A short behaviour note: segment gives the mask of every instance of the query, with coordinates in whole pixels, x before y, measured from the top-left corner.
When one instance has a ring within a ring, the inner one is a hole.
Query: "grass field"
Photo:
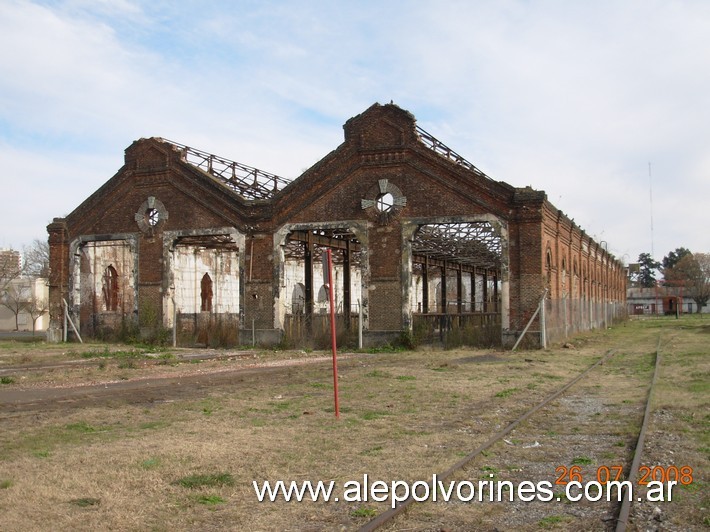
[[[140,386],[151,378],[219,371],[230,376],[214,384],[174,383],[175,388],[190,386],[177,396],[163,389],[148,401],[124,400],[27,409],[0,406],[0,530],[353,530],[389,507],[385,502],[258,502],[252,481],[334,481],[340,485],[368,474],[370,479],[415,481],[443,471],[533,405],[614,348],[618,354],[579,392],[603,405],[603,417],[614,422],[614,434],[601,433],[592,412],[575,426],[555,421],[556,410],[550,410],[544,420],[516,430],[510,447],[538,441],[546,455],[521,454],[519,460],[537,460],[546,464],[618,462],[627,458],[638,428],[637,406],[643,400],[652,369],[653,353],[660,334],[663,363],[648,444],[650,459],[664,465],[692,465],[695,477],[672,503],[663,503],[663,525],[669,530],[700,530],[709,526],[708,469],[710,454],[710,320],[688,315],[679,320],[664,318],[628,322],[612,329],[584,334],[572,339],[573,348],[554,347],[545,351],[427,350],[351,354],[339,362],[341,419],[334,417],[331,368],[328,361],[283,367],[267,373],[241,374],[234,359],[181,363],[177,354],[168,350],[155,353],[123,346],[64,346],[0,343],[0,367],[26,365],[29,369],[1,377],[0,392],[41,393],[44,388],[122,381]],[[391,526],[394,530],[490,530],[496,523],[466,508],[423,505]],[[516,524],[515,529],[575,529],[574,504]],[[473,475],[515,470],[500,447],[473,467]],[[312,359],[329,353],[253,351],[253,361]],[[573,456],[565,449],[571,435],[579,435],[589,448],[576,448]],[[44,369],[42,365],[80,360],[88,364]],[[557,407],[583,409],[589,403],[563,403]],[[547,475],[554,480],[554,464]]]

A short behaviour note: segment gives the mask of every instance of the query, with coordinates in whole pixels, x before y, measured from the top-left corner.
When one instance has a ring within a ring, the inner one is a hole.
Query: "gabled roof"
[[[173,141],[164,138],[156,137],[154,139],[169,145],[175,150],[181,153],[182,160],[203,171],[213,176],[229,188],[247,200],[260,200],[269,199],[289,185],[296,182],[301,178],[292,180],[216,155]],[[416,120],[412,114],[393,104],[380,105],[376,103],[362,113],[348,120],[345,125],[346,130],[369,114],[383,108],[393,108],[402,113],[411,121],[415,128],[415,138],[422,145],[452,163],[472,172],[476,175],[498,185],[513,188],[503,182],[496,181],[479,169],[472,163],[416,124]]]

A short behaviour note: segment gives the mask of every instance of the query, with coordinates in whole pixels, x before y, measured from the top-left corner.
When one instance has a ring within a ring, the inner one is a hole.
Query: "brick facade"
[[[126,151],[124,167],[68,216],[49,225],[51,315],[55,329],[61,322],[61,299],[66,299],[83,333],[96,334],[97,314],[106,313],[106,283],[111,283],[106,265],[88,243],[113,241],[120,249],[135,250],[135,262],[122,263],[120,281],[121,298],[132,303],[120,312],[122,320],[141,327],[172,326],[172,314],[189,312],[174,296],[195,291],[193,300],[199,300],[197,279],[207,273],[219,283],[229,279],[229,291],[215,286],[215,295],[228,293],[243,335],[256,329],[260,342],[278,342],[293,308],[305,308],[291,301],[293,289],[286,291],[284,260],[299,253],[299,263],[311,268],[323,246],[331,247],[349,267],[340,267],[341,312],[347,317],[356,304],[349,295],[357,291],[364,313],[366,336],[385,338],[412,328],[413,315],[421,311],[421,300],[415,309],[412,298],[443,297],[442,313],[463,313],[462,297],[470,301],[470,311],[477,311],[475,299],[499,316],[501,341],[507,345],[518,335],[536,309],[546,287],[552,300],[625,301],[625,277],[618,261],[547,201],[544,192],[492,180],[418,128],[413,116],[395,105],[375,105],[345,123],[345,142],[287,186],[254,199],[225,178],[214,173],[211,158],[207,167],[198,167],[187,159],[187,149],[157,138],[136,140]],[[429,252],[416,238],[420,229],[458,226],[484,227],[495,249],[480,244],[481,253],[494,258],[478,263],[470,251],[477,243],[469,241],[467,258]],[[230,254],[228,260],[213,263],[239,265],[239,272],[222,275],[211,262],[193,260],[196,272],[175,274],[176,254],[192,249]],[[306,313],[322,281],[305,275]],[[449,272],[437,279],[446,294],[427,284],[429,270]],[[477,287],[485,289],[485,297],[470,293]],[[451,293],[458,294],[459,302],[446,302]],[[98,280],[87,287],[88,274]],[[352,276],[360,285],[351,291]],[[358,276],[344,274],[358,267]]]

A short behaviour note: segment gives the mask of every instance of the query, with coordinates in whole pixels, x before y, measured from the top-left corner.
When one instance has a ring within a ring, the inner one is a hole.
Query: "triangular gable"
[[[158,138],[150,138],[137,140],[125,150],[125,162],[118,172],[107,181],[69,214],[66,219],[73,234],[94,234],[103,226],[112,227],[111,233],[118,233],[117,226],[122,226],[124,231],[135,231],[133,222],[137,213],[126,212],[126,205],[136,203],[135,208],[139,208],[146,198],[161,195],[166,202],[177,194],[182,194],[189,201],[212,213],[213,217],[221,219],[220,225],[244,225],[244,221],[248,216],[248,202],[220,180],[184,160],[180,153],[170,144]],[[112,221],[102,222],[106,217],[115,217]]]
[[[508,204],[514,196],[515,188],[506,183],[493,180],[482,172],[471,163],[416,125],[416,120],[412,114],[393,104],[375,104],[364,112],[348,120],[344,125],[345,141],[336,149],[301,175],[274,198],[274,212],[280,223],[286,222],[288,218],[320,201],[329,201],[324,197],[333,193],[333,201],[342,201],[343,196],[359,193],[349,188],[344,194],[334,193],[352,174],[366,172],[369,167],[374,175],[378,170],[400,166],[402,176],[413,176],[424,185],[428,180],[441,190],[466,202],[476,209],[505,217],[509,214]]]

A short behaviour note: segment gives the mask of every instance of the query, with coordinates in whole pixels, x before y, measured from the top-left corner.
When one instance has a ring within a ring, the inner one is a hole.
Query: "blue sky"
[[[710,253],[707,207],[710,197],[710,1],[692,1],[414,1],[181,1],[83,0],[28,1],[0,0],[0,247],[22,248],[36,238],[46,239],[45,227],[54,217],[67,215],[122,166],[124,149],[140,137],[161,136],[292,179],[343,142],[342,124],[374,103],[392,101],[416,115],[418,124],[497,180],[547,191],[549,199],[618,257],[631,262],[652,248],[650,188],[653,184],[653,249],[657,260],[679,246]]]

